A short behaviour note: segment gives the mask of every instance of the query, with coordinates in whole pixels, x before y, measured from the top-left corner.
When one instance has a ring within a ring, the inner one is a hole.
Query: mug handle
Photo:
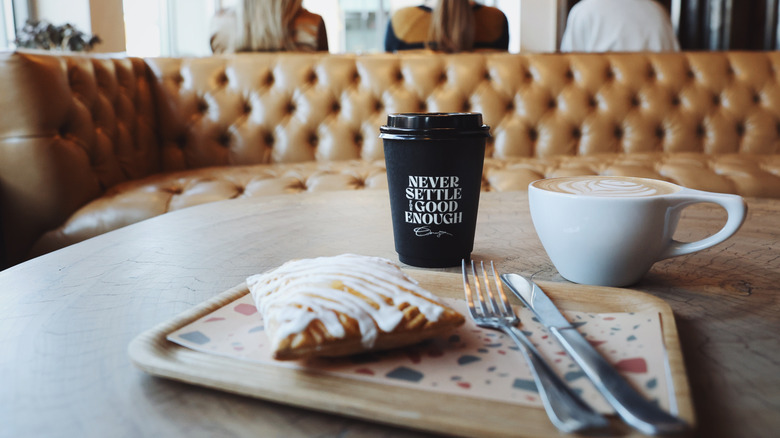
[[[709,248],[724,241],[736,233],[744,222],[747,212],[747,205],[742,197],[737,195],[706,192],[690,189],[685,189],[677,195],[675,195],[671,215],[679,215],[682,209],[697,203],[714,203],[719,205],[727,211],[727,222],[718,232],[706,238],[693,242],[681,242],[673,239],[661,255],[660,259],[670,258],[691,253]]]

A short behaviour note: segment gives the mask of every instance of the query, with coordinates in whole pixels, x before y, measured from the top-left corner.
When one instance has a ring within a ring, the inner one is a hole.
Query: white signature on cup
[[[444,231],[433,231],[426,227],[418,227],[413,229],[417,237],[422,237],[434,235],[438,238],[444,235],[448,235],[452,236],[452,234],[448,232]]]

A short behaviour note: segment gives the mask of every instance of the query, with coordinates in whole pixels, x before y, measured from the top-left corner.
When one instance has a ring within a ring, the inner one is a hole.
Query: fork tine
[[[482,312],[481,316],[487,316],[489,312],[487,306],[484,295],[482,289],[482,281],[476,269],[474,261],[472,259],[471,264],[472,275],[474,278],[474,284],[476,289],[476,293],[479,301],[480,308]]]
[[[480,262],[481,266],[482,274],[483,278],[484,286],[492,308],[492,313],[501,315],[502,311],[498,304],[496,300],[495,295],[490,285],[490,277],[487,272],[485,267],[484,262]],[[491,260],[491,267],[493,266],[493,262]],[[495,270],[493,267],[493,271],[495,274]]]
[[[475,318],[478,316],[474,302],[473,293],[469,282],[465,259],[462,259],[462,266],[463,284],[467,302],[471,315]]]
[[[499,298],[501,301],[504,310],[504,314],[509,316],[514,317],[515,315],[513,308],[509,302],[508,298],[504,291],[501,281],[492,261],[491,262],[491,267],[493,272],[493,276]]]

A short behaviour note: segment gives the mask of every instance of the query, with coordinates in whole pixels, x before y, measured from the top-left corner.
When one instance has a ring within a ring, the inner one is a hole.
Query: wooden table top
[[[290,259],[352,252],[398,260],[394,250],[386,191],[365,191],[307,194],[217,202],[174,212],[91,239],[0,272],[0,425],[11,436],[379,436],[423,436],[427,434],[294,408],[152,377],[136,369],[127,357],[127,344],[140,333],[242,282],[249,275],[270,269]],[[749,215],[743,227],[732,239],[705,251],[657,263],[646,277],[632,289],[648,292],[668,302],[674,311],[694,402],[699,436],[770,436],[780,429],[780,307],[777,290],[780,278],[780,200],[748,199]],[[502,270],[531,275],[540,280],[561,281],[533,230],[525,192],[482,194],[473,258],[496,260]],[[692,241],[716,230],[725,222],[725,214],[715,207],[700,205],[686,210],[675,238]]]

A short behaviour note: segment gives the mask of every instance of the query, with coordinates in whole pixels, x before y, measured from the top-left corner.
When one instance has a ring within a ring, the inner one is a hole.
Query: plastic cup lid
[[[399,113],[387,115],[387,125],[380,127],[381,137],[392,136],[412,137],[422,135],[472,135],[489,136],[489,126],[483,124],[481,113]]]

